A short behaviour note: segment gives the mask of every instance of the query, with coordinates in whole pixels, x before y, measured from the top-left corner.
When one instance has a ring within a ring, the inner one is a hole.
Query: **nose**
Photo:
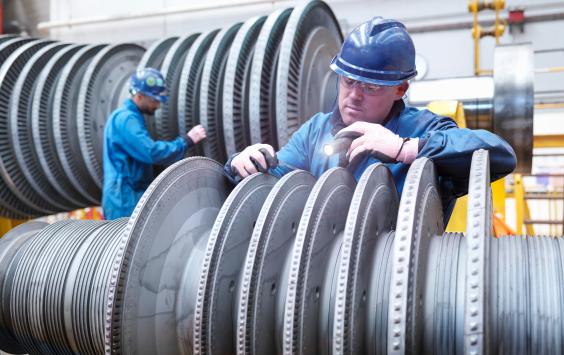
[[[362,88],[358,85],[353,85],[353,87],[349,89],[349,95],[348,95],[350,98],[355,100],[358,101],[363,99],[363,95]]]

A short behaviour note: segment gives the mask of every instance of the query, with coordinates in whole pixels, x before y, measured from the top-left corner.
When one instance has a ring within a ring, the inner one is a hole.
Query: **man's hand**
[[[271,167],[265,156],[260,150],[264,150],[273,157],[276,157],[275,152],[273,147],[267,144],[255,144],[248,147],[236,156],[233,159],[231,163],[231,169],[238,174],[241,178],[245,178],[259,171],[266,172]]]
[[[417,156],[418,152],[418,138],[410,139],[404,139],[395,134],[383,126],[379,124],[364,122],[356,122],[338,132],[336,137],[345,132],[354,131],[363,135],[353,141],[348,151],[348,158],[350,162],[366,154],[370,154],[384,163],[401,162],[407,164],[411,164]]]
[[[192,141],[195,144],[199,143],[202,140],[207,137],[206,131],[202,125],[197,125],[192,128],[187,134],[187,135]]]

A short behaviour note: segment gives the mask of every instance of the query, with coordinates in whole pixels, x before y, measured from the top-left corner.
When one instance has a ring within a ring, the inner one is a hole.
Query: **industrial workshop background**
[[[217,0],[199,1],[173,0],[1,0],[0,11],[0,353],[61,354],[294,354],[426,354],[539,354],[564,352],[564,31],[564,0],[347,0],[305,1]],[[415,43],[417,72],[404,99],[407,104],[453,118],[462,127],[487,129],[506,139],[517,152],[517,171],[490,185],[490,157],[486,150],[475,151],[468,180],[469,194],[459,199],[448,225],[443,225],[439,185],[433,161],[422,158],[412,164],[400,197],[386,167],[379,164],[367,169],[358,182],[342,169],[330,170],[317,180],[300,170],[277,179],[265,174],[254,175],[234,187],[228,184],[221,167],[229,155],[263,139],[280,148],[299,125],[316,112],[332,107],[336,90],[328,66],[348,32],[375,15],[403,22]],[[129,74],[145,64],[163,70],[172,97],[149,129],[155,138],[170,140],[198,122],[208,129],[208,140],[188,155],[211,158],[190,158],[171,166],[156,178],[137,205],[131,218],[105,221],[100,207],[102,181],[101,144],[105,120],[127,95]]]

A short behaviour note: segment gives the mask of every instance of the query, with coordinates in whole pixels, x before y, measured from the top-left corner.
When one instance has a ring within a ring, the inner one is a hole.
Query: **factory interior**
[[[188,0],[0,0],[0,355],[11,354],[185,354],[564,354],[564,0],[542,0]]]

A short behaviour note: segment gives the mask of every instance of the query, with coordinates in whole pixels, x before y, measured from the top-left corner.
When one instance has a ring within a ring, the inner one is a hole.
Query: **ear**
[[[409,83],[407,81],[403,81],[399,86],[397,86],[396,96],[396,100],[398,100],[402,98],[405,94],[407,91],[409,87]]]

